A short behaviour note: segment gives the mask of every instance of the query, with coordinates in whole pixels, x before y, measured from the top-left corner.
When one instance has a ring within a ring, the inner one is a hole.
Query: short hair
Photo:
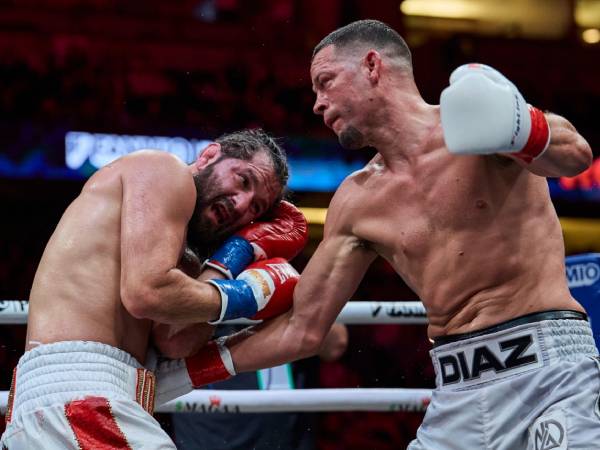
[[[263,130],[259,128],[253,129],[243,130],[225,134],[216,139],[215,142],[220,144],[223,157],[228,158],[234,158],[244,160],[251,160],[256,153],[263,151],[268,154],[271,160],[276,178],[282,188],[282,194],[277,198],[277,204],[283,197],[289,176],[289,171],[285,152],[275,139]]]
[[[404,60],[408,67],[412,69],[412,58],[410,50],[402,37],[394,30],[386,24],[380,21],[371,19],[355,21],[332,32],[319,42],[313,51],[312,58],[325,47],[332,45],[337,49],[345,50],[363,44],[372,46],[379,51],[386,50],[389,56],[398,58]]]

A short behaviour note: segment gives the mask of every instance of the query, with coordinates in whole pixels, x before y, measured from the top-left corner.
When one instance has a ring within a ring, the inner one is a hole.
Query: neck
[[[387,163],[391,163],[395,161],[408,162],[424,153],[428,147],[426,142],[431,139],[432,135],[439,132],[440,124],[439,106],[427,104],[415,89],[395,89],[377,116],[376,122],[368,134],[369,145],[374,147]]]

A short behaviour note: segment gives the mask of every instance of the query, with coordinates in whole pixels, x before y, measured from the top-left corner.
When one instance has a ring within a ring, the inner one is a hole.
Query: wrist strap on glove
[[[224,380],[236,375],[231,355],[226,345],[226,337],[223,337],[210,342],[195,355],[186,358],[186,364],[188,373],[193,386],[198,387],[215,382]]]
[[[550,140],[550,131],[549,126],[543,112],[537,108],[536,108],[528,104],[528,108],[531,119],[531,129],[527,143],[519,152],[514,154],[518,158],[529,164],[535,159],[541,156],[549,146]]]
[[[210,267],[222,273],[227,279],[235,279],[249,264],[253,262],[255,257],[253,246],[244,238],[237,236],[232,236],[226,240],[222,246],[208,259],[204,262],[202,268]]]

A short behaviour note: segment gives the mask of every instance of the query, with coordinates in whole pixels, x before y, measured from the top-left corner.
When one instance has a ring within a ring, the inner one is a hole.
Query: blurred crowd
[[[332,137],[311,109],[314,100],[308,70],[312,48],[327,31],[372,11],[397,14],[397,2],[333,1],[329,2],[282,0],[186,0],[181,2],[96,0],[57,0],[40,2],[28,0],[0,4],[0,120],[1,156],[17,161],[37,150],[58,164],[64,164],[64,133],[71,130],[127,134],[178,135],[190,138],[209,138],[239,128],[259,126],[279,136]],[[518,85],[532,103],[567,116],[597,149],[600,136],[595,117],[600,103],[600,88],[594,72],[585,69],[598,55],[597,50],[578,47],[571,41],[546,43],[463,36],[426,39],[413,35],[408,42],[413,47],[416,81],[426,99],[435,104],[451,70],[466,61],[482,61],[496,66]],[[3,214],[0,229],[5,237],[0,240],[0,299],[26,299],[39,258],[64,208],[78,193],[80,182],[66,181],[0,180]],[[319,387],[433,387],[433,375],[424,326],[350,326],[349,348],[340,361],[320,364]],[[318,448],[329,450],[397,449],[407,446],[423,416],[418,413],[349,413],[319,414]],[[411,292],[384,261],[375,262],[353,299],[358,300],[416,300]],[[23,350],[25,326],[1,326],[0,337],[0,390],[8,390],[11,370]],[[390,17],[371,15],[398,26],[399,21]],[[300,270],[310,255],[304,254],[296,262]]]
[[[2,153],[16,158],[37,146],[51,148],[61,144],[66,130],[79,130],[128,134],[181,135],[188,137],[200,137],[215,136],[229,130],[260,126],[278,135],[311,133],[310,127],[317,135],[322,126],[311,112],[312,92],[305,84],[284,83],[258,61],[228,66],[218,71],[175,71],[153,72],[143,66],[116,74],[111,67],[101,64],[94,64],[82,50],[72,50],[61,62],[50,57],[42,67],[34,67],[24,60],[15,58],[0,58],[0,77],[3,87],[0,97],[0,129],[7,145]]]

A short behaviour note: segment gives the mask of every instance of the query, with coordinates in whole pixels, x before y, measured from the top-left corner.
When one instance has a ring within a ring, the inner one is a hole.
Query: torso
[[[430,337],[473,331],[532,312],[551,309],[584,310],[570,295],[564,273],[564,247],[560,224],[550,199],[545,178],[533,175],[506,158],[495,156],[455,156],[447,152],[440,137],[436,144],[399,170],[391,171],[379,154],[362,170],[351,175],[345,182],[337,198],[350,208],[345,223],[350,223],[351,233],[388,261],[419,297],[427,309]]]
[[[101,342],[122,349],[136,358],[140,363],[144,363],[151,325],[151,321],[136,319],[130,315],[121,303],[120,292],[121,264],[121,229],[122,185],[121,176],[124,170],[131,170],[130,159],[133,155],[111,164],[93,175],[85,185],[81,193],[66,210],[47,245],[36,273],[29,300],[30,304],[26,349],[32,348],[38,344],[69,340],[85,340]]]

